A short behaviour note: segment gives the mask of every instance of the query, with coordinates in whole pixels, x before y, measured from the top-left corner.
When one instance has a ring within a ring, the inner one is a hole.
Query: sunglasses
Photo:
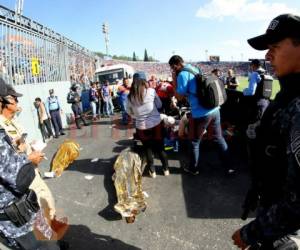
[[[18,103],[18,98],[15,96],[9,96],[5,98],[10,102],[8,103],[12,104]],[[11,103],[10,101],[12,98],[15,102],[16,103]]]

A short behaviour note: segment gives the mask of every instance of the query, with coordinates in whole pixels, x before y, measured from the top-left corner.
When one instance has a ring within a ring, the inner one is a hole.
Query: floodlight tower
[[[16,0],[15,9],[15,13],[19,16],[23,14],[23,10],[24,0]]]
[[[109,28],[108,23],[104,22],[102,26],[102,33],[104,34],[106,49],[106,56],[110,55],[108,53],[109,35]]]

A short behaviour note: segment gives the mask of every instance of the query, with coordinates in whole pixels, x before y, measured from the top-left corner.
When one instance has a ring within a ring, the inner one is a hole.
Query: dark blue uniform
[[[75,122],[78,129],[81,129],[79,120],[83,120],[82,121],[86,127],[88,125],[83,117],[82,112],[80,105],[81,99],[78,93],[75,91],[71,89],[71,90],[68,94],[67,99],[68,103],[70,103],[72,104],[71,107],[75,117]]]
[[[55,137],[57,137],[60,135],[64,135],[60,113],[61,108],[57,96],[49,96],[45,104],[46,109],[49,114],[50,114],[52,123],[55,131]]]
[[[241,236],[244,242],[252,246],[256,244],[260,245],[262,249],[298,249],[297,243],[298,231],[300,228],[300,73],[286,76],[280,80],[281,90],[265,112],[260,125],[256,130],[255,149],[254,154],[253,187],[257,192],[260,198],[256,218],[241,229]]]

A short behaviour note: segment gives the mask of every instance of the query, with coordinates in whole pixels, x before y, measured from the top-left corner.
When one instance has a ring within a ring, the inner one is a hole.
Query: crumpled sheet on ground
[[[51,165],[51,171],[55,172],[56,177],[57,177],[61,176],[62,172],[79,156],[80,147],[78,143],[72,140],[65,140],[60,146],[56,154],[55,155]]]
[[[142,175],[145,165],[138,154],[130,150],[132,149],[125,149],[120,153],[115,162],[114,167],[115,172],[113,178],[116,191],[117,195],[118,203],[114,207],[115,210],[122,215],[122,217],[126,218],[127,222],[133,222],[136,215],[145,210],[147,206],[143,192],[142,187]]]

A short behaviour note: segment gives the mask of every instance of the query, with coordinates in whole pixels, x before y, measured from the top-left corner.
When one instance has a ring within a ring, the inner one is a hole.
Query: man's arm
[[[57,102],[58,106],[58,109],[61,110],[61,108],[59,100],[57,96],[56,97]]]
[[[246,88],[243,90],[243,94],[246,96],[253,96],[255,94],[256,88],[258,83],[260,82],[261,78],[257,72],[253,72],[250,77],[249,82],[248,88]]]
[[[180,101],[186,98],[188,87],[188,77],[187,77],[189,73],[187,72],[180,72],[176,79],[174,89],[175,87],[176,91],[175,95],[176,99]]]

